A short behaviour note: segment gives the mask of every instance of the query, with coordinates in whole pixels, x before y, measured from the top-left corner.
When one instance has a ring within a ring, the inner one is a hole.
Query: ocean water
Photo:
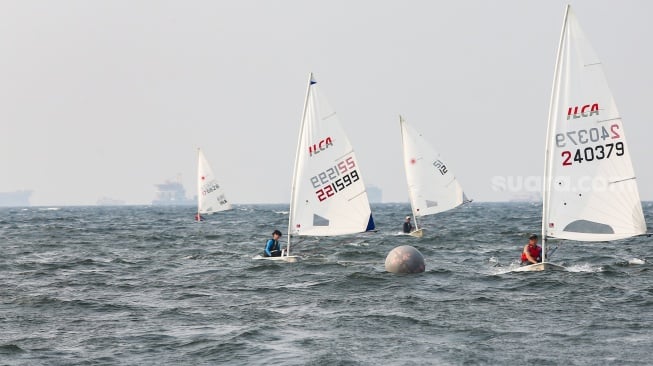
[[[379,232],[331,238],[299,238],[293,252],[306,258],[295,264],[252,260],[275,228],[286,234],[287,205],[242,205],[196,224],[193,207],[68,207],[0,209],[0,365],[382,365],[522,365],[651,365],[653,345],[653,238],[645,236],[607,243],[562,242],[552,259],[570,268],[567,272],[515,273],[514,269],[528,233],[540,231],[540,205],[527,203],[474,203],[424,220],[425,236],[421,239],[399,235],[404,216],[410,212],[408,204],[372,205]],[[418,248],[426,259],[426,273],[400,276],[384,271],[384,259],[392,248],[407,244]],[[643,203],[648,225],[652,228],[653,204]]]

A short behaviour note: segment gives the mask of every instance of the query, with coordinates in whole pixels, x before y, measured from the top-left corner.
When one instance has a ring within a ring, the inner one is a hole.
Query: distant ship
[[[198,201],[186,198],[186,194],[185,189],[180,182],[167,181],[160,184],[156,184],[157,189],[156,198],[152,201],[152,205],[178,206],[196,205]]]
[[[29,201],[33,191],[29,190],[19,190],[21,191],[5,192],[0,192],[0,207],[20,207],[31,206]]]
[[[370,203],[381,203],[382,201],[382,189],[374,185],[368,185],[367,184],[366,189],[368,196],[368,198]]]

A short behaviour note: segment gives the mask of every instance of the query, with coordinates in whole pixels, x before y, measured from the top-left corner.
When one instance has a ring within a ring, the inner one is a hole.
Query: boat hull
[[[566,271],[565,267],[548,262],[538,263],[520,267],[520,268],[514,270],[514,272],[518,272],[541,271]]]
[[[266,257],[259,255],[252,257],[253,260],[263,260],[276,261],[287,262],[292,263],[297,262],[301,259],[300,258],[299,256],[290,256],[270,257]]]
[[[414,237],[421,238],[423,237],[423,229],[420,229],[413,231],[409,233],[409,235]]]

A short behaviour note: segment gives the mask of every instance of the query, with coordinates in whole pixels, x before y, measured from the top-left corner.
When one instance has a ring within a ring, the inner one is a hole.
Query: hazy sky
[[[543,169],[543,151],[553,70],[566,1],[235,1],[4,1],[0,2],[0,191],[33,189],[33,205],[94,204],[101,197],[111,197],[135,204],[148,203],[155,197],[155,184],[181,175],[189,196],[195,193],[196,147],[202,147],[229,199],[235,203],[287,202],[308,73],[313,70],[324,94],[337,112],[357,153],[365,182],[383,188],[384,201],[407,201],[398,117],[400,113],[429,139],[455,173],[469,196],[480,201],[507,200],[520,192],[496,192],[492,177],[540,177]],[[650,163],[653,129],[650,110],[653,80],[653,1],[571,1],[586,34],[601,59],[624,123],[642,199],[653,200],[653,172]]]

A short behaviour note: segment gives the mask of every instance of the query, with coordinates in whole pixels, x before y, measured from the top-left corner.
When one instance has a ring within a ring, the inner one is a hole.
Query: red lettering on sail
[[[333,146],[333,141],[331,137],[325,137],[327,138],[321,140],[317,143],[315,143],[309,146],[308,151],[309,149],[309,156],[311,156],[327,149],[328,147]]]
[[[599,106],[597,102],[592,104],[587,104],[582,106],[578,106],[568,107],[567,120],[572,119],[570,118],[576,119],[595,115],[599,115]]]

